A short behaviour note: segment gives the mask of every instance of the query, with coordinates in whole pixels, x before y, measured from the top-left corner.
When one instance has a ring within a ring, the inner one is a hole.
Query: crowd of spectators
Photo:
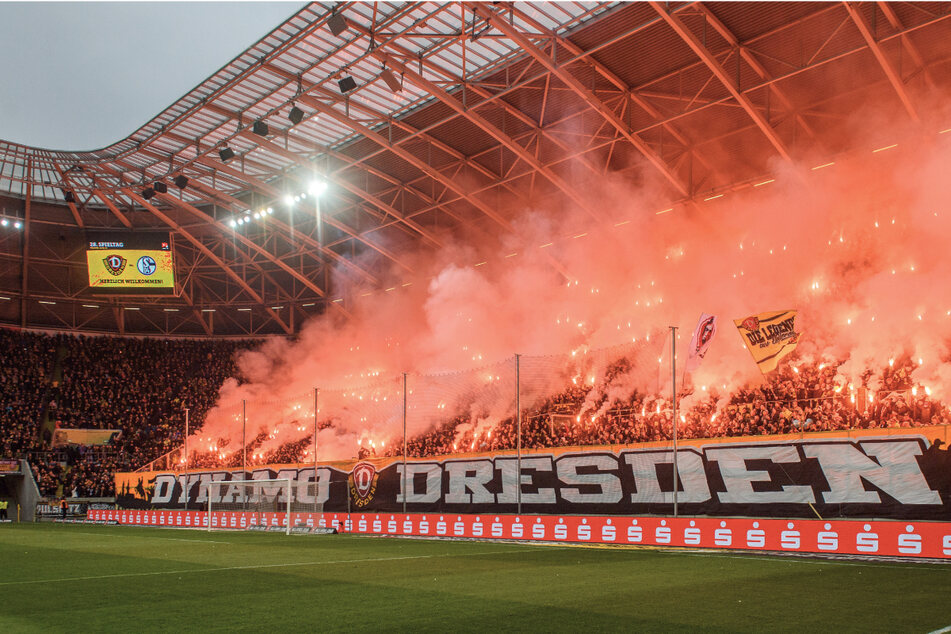
[[[113,473],[133,469],[180,446],[184,433],[184,408],[188,406],[192,422],[197,426],[215,403],[219,388],[227,377],[235,375],[234,351],[249,344],[244,341],[175,340],[55,335],[0,329],[0,351],[6,360],[0,367],[0,458],[29,457],[35,477],[42,495],[114,496]],[[122,432],[110,446],[88,450],[51,447],[51,428],[117,429]],[[49,418],[50,426],[44,429],[45,418]]]
[[[163,340],[38,334],[0,329],[0,350],[7,360],[0,369],[0,458],[29,456],[41,493],[50,496],[108,497],[114,494],[113,473],[135,469],[181,446],[184,429],[184,407],[189,407],[193,428],[199,428],[225,378],[235,375],[234,351],[248,342]],[[725,392],[690,385],[679,395],[678,434],[682,438],[788,434],[816,431],[948,424],[951,412],[913,377],[918,366],[908,357],[890,361],[885,368],[867,371],[851,383],[839,376],[839,362],[807,362],[791,358],[759,382]],[[670,440],[672,432],[672,408],[668,397],[637,391],[623,398],[608,397],[613,377],[629,371],[630,361],[622,359],[609,368],[599,385],[572,384],[521,413],[521,447],[528,449],[571,446],[614,445]],[[487,424],[460,413],[407,440],[408,456],[417,457],[515,449],[518,440],[515,416]],[[51,435],[42,433],[45,407],[51,421],[61,428],[119,429],[122,433],[112,446],[89,449],[56,449],[47,445]],[[261,450],[269,437],[261,430],[246,446],[248,464],[296,463],[313,460],[311,435],[305,434],[274,449]],[[227,447],[227,440],[221,438],[213,452],[192,451],[189,462],[192,468],[237,467],[246,452]],[[357,457],[401,455],[403,438],[391,438],[378,448],[364,445],[353,448]],[[320,428],[334,426],[329,419]]]

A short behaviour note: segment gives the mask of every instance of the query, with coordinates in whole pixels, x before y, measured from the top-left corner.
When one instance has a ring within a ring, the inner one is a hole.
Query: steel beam
[[[736,84],[719,62],[689,28],[676,16],[666,10],[665,6],[655,0],[650,0],[650,4],[665,22],[669,25],[712,72],[747,113],[781,157],[787,160],[791,160],[791,156],[785,144],[768,122]]]
[[[876,41],[857,4],[853,2],[845,1],[843,5],[878,63],[911,119],[916,123],[920,122],[920,118],[901,78],[898,72],[887,58],[878,42]]]
[[[628,127],[615,112],[586,87],[563,66],[556,63],[551,57],[540,50],[524,35],[486,3],[470,3],[469,8],[486,18],[493,26],[504,34],[573,91],[592,109],[606,121],[646,158],[667,180],[681,196],[689,197],[689,189],[654,150]]]

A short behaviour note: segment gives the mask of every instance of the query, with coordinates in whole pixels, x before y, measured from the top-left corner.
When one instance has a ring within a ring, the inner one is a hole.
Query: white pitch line
[[[945,634],[951,632],[951,626],[947,626],[945,627],[931,632],[928,634]]]
[[[725,558],[734,559],[749,559],[765,561],[771,561],[777,563],[795,563],[819,565],[830,565],[897,569],[922,570],[921,565],[913,566],[902,566],[891,564],[885,561],[877,563],[871,562],[867,563],[843,561],[832,559],[811,558],[790,556],[775,556],[733,555],[673,550],[658,550],[665,554],[683,554],[695,557]],[[949,627],[941,632],[951,632],[951,625]],[[930,561],[921,564],[937,563]]]
[[[139,535],[115,534],[110,534],[108,538],[116,537],[120,537],[142,539],[152,539],[178,541],[189,542],[207,543],[226,544],[232,544],[232,542],[219,541],[213,540],[178,538],[162,537]],[[76,534],[97,536],[102,537],[103,533],[77,532],[72,532],[69,534]]]
[[[37,580],[0,582],[0,586],[31,585],[35,584],[122,578],[211,572],[262,569],[287,567],[349,564],[367,562],[375,562],[453,557],[475,556],[501,554],[508,554],[519,551],[507,550],[505,551],[490,551],[475,553],[428,555],[340,560],[282,563],[195,569],[130,573]]]

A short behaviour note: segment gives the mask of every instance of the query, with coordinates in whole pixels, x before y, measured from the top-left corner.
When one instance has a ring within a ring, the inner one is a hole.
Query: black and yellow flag
[[[798,311],[790,310],[768,312],[734,320],[735,324],[747,347],[763,374],[774,371],[781,359],[793,351],[798,343],[801,333],[795,332],[795,318]]]

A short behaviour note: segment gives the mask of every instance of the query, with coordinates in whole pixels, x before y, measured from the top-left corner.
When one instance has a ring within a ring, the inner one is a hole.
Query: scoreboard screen
[[[86,232],[86,256],[90,291],[101,294],[173,295],[175,290],[174,272],[170,234],[166,232]]]

